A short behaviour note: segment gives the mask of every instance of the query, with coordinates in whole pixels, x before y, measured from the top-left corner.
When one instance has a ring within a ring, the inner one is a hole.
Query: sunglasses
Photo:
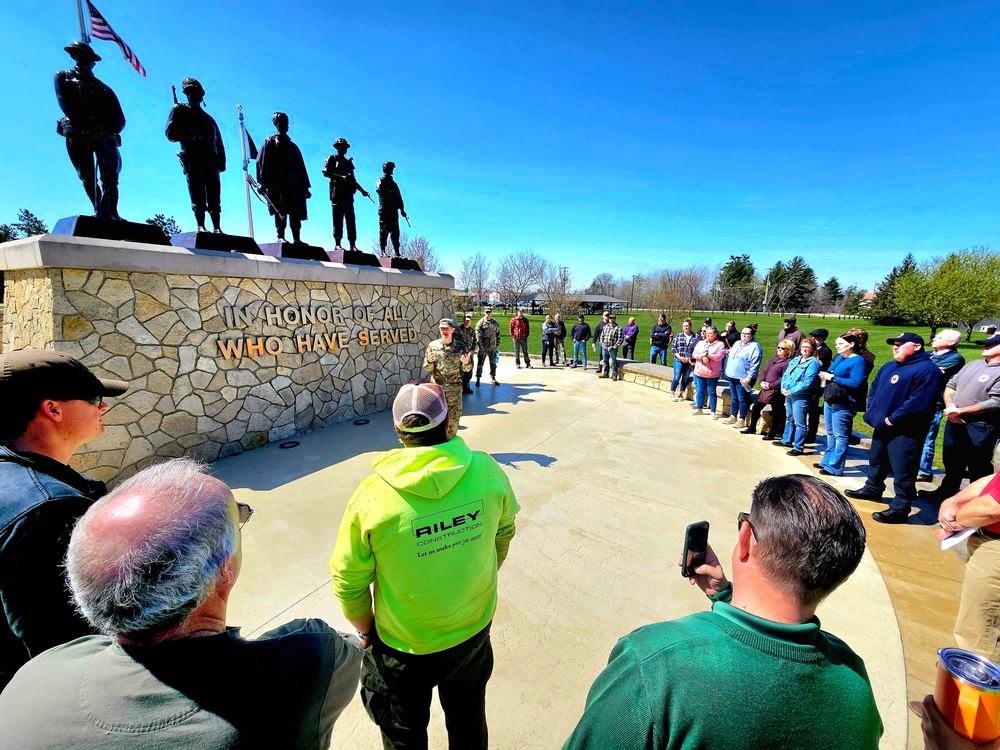
[[[246,523],[250,520],[254,512],[250,505],[243,503],[237,502],[237,504],[239,515],[239,524],[238,528],[241,530]]]
[[[753,524],[750,520],[749,513],[743,512],[738,512],[738,531],[741,529],[744,522],[750,526],[753,537],[756,542],[759,539],[755,528]]]
[[[82,398],[78,399],[92,404],[97,407],[100,407],[103,402],[103,396],[97,396],[89,398]]]

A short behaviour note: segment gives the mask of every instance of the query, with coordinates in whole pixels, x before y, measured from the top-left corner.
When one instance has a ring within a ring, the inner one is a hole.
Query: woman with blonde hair
[[[815,339],[805,336],[800,342],[799,355],[792,360],[782,377],[781,390],[786,400],[786,410],[791,418],[786,418],[786,424],[782,440],[773,444],[792,449],[786,453],[791,456],[799,456],[804,454],[805,437],[808,427],[808,410],[813,391],[817,386],[820,366]]]

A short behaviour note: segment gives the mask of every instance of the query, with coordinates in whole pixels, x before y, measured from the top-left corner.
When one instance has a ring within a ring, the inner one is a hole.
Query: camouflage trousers
[[[491,378],[495,380],[496,376],[497,365],[495,361],[495,349],[488,349],[481,347],[478,352],[476,371],[476,376],[478,380],[482,375],[484,362],[488,362]]]
[[[462,399],[463,395],[462,390],[462,383],[456,384],[446,384],[442,386],[444,391],[448,408],[449,420],[447,431],[447,436],[449,440],[457,435],[463,406]]]

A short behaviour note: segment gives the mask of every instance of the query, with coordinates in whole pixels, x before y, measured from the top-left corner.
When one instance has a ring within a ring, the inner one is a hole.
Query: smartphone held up
[[[695,570],[706,562],[709,526],[707,520],[688,525],[685,534],[684,549],[682,559],[681,573],[683,578],[690,578],[695,576]]]

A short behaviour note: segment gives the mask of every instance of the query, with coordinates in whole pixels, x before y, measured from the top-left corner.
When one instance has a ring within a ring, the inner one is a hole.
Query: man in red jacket
[[[521,366],[520,361],[520,356],[523,351],[525,361],[525,367],[531,369],[530,358],[528,352],[528,339],[530,331],[530,324],[528,319],[524,317],[524,313],[523,309],[519,308],[515,317],[510,321],[509,331],[510,335],[514,342],[515,354],[515,360],[518,370]]]

